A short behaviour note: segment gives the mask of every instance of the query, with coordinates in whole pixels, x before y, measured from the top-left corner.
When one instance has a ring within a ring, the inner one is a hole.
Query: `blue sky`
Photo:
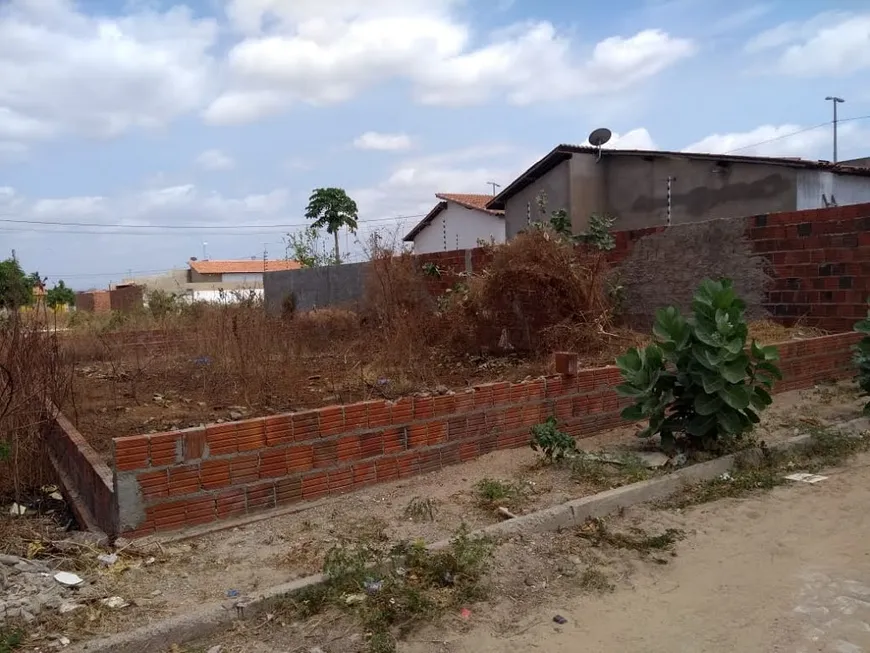
[[[701,0],[612,0],[608,3],[524,0],[201,0],[185,4],[154,0],[4,0],[0,12],[0,256],[14,248],[25,267],[79,288],[102,287],[127,275],[184,266],[189,256],[201,256],[204,242],[212,259],[283,254],[282,235],[302,224],[308,193],[317,186],[344,186],[360,205],[360,239],[377,229],[386,235],[407,231],[420,215],[432,207],[435,192],[487,192],[489,180],[505,184],[559,142],[582,143],[591,129],[605,125],[615,132],[613,146],[831,158],[830,126],[787,135],[830,120],[829,94],[845,97],[841,118],[870,115],[870,8],[863,0],[793,0],[717,3]],[[840,158],[870,155],[870,119],[841,124]],[[356,257],[361,255],[351,236],[345,240]]]

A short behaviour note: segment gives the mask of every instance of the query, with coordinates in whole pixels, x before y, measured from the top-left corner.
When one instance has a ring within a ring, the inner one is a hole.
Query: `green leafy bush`
[[[862,391],[864,396],[870,396],[870,309],[868,309],[867,317],[854,325],[854,330],[863,334],[863,338],[854,348],[855,353],[854,357],[854,361],[858,369],[857,382]],[[863,413],[870,415],[870,401],[864,405]]]
[[[748,355],[746,351],[748,328],[744,315],[745,303],[737,297],[730,280],[714,281],[707,279],[702,282],[693,299],[691,316],[685,319],[675,307],[657,310],[653,331],[656,341],[643,349],[633,348],[616,360],[624,382],[616,388],[620,395],[633,398],[636,402],[622,411],[623,418],[630,420],[648,419],[648,426],[639,435],[646,438],[659,433],[663,449],[673,448],[677,437],[686,437],[694,445],[710,449],[722,436],[738,438],[760,420],[758,413],[773,402],[768,391],[782,376],[774,361],[779,360],[776,347],[761,347],[753,340]]]
[[[542,453],[546,461],[550,463],[560,461],[576,453],[576,442],[571,436],[559,430],[556,420],[552,415],[543,423],[531,427],[532,440],[530,446],[533,451]]]

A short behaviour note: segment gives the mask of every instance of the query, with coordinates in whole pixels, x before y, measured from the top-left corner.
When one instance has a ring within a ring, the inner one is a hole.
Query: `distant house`
[[[437,193],[438,204],[404,237],[403,241],[413,243],[414,253],[420,254],[448,250],[476,248],[479,241],[502,243],[505,239],[504,211],[487,208],[487,203],[493,200],[493,196],[478,194],[459,194]]]
[[[234,298],[251,296],[262,297],[264,273],[269,272],[300,269],[301,265],[297,261],[283,260],[245,259],[241,260],[201,260],[190,258],[186,281],[183,287],[183,292],[190,301],[230,301]]]
[[[507,238],[511,238],[533,221],[541,220],[537,199],[542,192],[546,195],[548,211],[563,209],[568,212],[575,233],[585,231],[591,214],[606,214],[617,217],[617,228],[622,230],[661,225],[691,223],[712,219],[791,211],[870,202],[870,169],[863,160],[834,164],[825,161],[680,152],[604,149],[560,144],[506,187],[486,205],[489,210],[503,211]]]

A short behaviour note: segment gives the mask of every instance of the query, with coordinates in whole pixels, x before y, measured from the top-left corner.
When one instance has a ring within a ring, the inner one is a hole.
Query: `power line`
[[[116,223],[51,221],[24,219],[0,218],[1,223],[36,225],[44,226],[89,227],[133,229],[166,229],[171,230],[184,229],[204,231],[238,229],[254,227],[258,229],[281,229],[310,226],[311,223],[296,223],[257,225],[177,225],[159,224],[135,225]],[[400,215],[383,218],[376,218],[365,220],[359,220],[359,223],[372,223],[424,217],[427,214],[411,214],[407,215]],[[236,235],[241,232],[235,231],[230,235]],[[262,231],[251,233],[263,233]]]
[[[755,143],[721,153],[725,155],[756,147],[789,138],[803,133],[830,126],[833,121],[828,121],[812,126],[804,128]],[[866,119],[870,118],[870,114],[866,115],[858,116],[839,120],[840,123]]]

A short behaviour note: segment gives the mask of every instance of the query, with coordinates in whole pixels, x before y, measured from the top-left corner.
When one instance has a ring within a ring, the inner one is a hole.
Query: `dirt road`
[[[812,485],[796,483],[750,499],[721,501],[677,514],[646,511],[635,515],[642,523],[684,528],[689,536],[678,546],[679,556],[667,567],[640,566],[624,586],[607,595],[570,595],[552,601],[521,620],[506,634],[483,624],[456,638],[433,630],[405,647],[407,652],[496,653],[539,651],[554,653],[588,651],[630,653],[723,653],[731,651],[857,653],[870,649],[870,456],[861,456],[846,468],[830,471],[828,480]],[[556,613],[568,619],[563,627],[552,623]]]

